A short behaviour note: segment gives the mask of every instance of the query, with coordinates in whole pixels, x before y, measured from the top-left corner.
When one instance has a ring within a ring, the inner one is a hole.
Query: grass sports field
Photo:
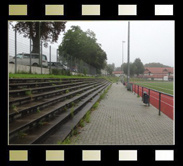
[[[134,82],[135,84],[145,87],[159,91],[164,92],[162,93],[166,93],[172,95],[173,95],[174,91],[173,93],[173,82]]]

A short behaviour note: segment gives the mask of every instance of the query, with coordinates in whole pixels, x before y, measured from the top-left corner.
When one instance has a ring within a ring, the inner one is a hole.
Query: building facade
[[[145,69],[144,74],[137,76],[140,78],[144,78],[150,80],[160,80],[169,81],[173,81],[174,75],[174,70],[173,72],[174,68],[172,67],[145,67]]]
[[[122,76],[123,72],[121,71],[115,71],[111,74],[113,74],[118,77]]]

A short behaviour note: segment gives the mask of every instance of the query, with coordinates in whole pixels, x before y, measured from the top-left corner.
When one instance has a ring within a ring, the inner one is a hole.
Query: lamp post
[[[124,45],[125,41],[122,41],[122,82],[124,82],[124,73],[123,69],[124,57]]]
[[[127,80],[127,88],[131,87],[130,86],[129,84],[130,72],[130,22],[128,22],[128,63],[127,61],[128,67]]]
[[[66,59],[67,65],[67,70],[70,69],[68,70],[72,69],[70,67],[68,55],[67,56],[67,61]],[[66,38],[65,41],[66,42],[67,42],[71,40]]]

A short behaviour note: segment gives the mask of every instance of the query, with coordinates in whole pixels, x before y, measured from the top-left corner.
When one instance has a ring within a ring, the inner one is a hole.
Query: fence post
[[[148,107],[149,105],[150,107],[150,89],[148,89],[149,99]]]
[[[161,115],[161,92],[159,92],[159,115]]]
[[[30,73],[32,73],[31,66],[32,63],[31,62],[32,57],[31,56],[31,37],[30,40]]]
[[[42,73],[42,40],[41,42],[41,75]]]
[[[71,67],[71,71],[70,71],[72,74],[73,69],[72,56],[71,57],[70,61]]]
[[[51,46],[49,46],[49,59],[50,61],[49,72],[51,75]]]
[[[15,27],[15,73],[17,73],[17,31]]]

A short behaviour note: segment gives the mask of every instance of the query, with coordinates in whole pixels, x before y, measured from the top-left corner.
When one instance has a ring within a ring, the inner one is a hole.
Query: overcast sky
[[[130,21],[130,62],[133,62],[136,58],[140,58],[143,64],[153,62],[159,62],[165,65],[174,66],[174,21]],[[128,21],[67,21],[65,33],[73,25],[79,25],[84,32],[88,29],[92,30],[96,34],[97,42],[102,45],[102,49],[106,52],[107,56],[107,63],[111,64],[114,63],[116,68],[122,64],[122,41],[125,41],[124,48],[124,62],[127,62],[128,37],[128,36]],[[60,35],[58,42],[53,45],[56,47],[61,43],[63,35],[63,31]]]
[[[174,21],[130,21],[130,62],[134,62],[135,58],[140,58],[143,64],[154,62],[158,62],[163,64],[174,67]],[[102,49],[106,52],[107,56],[107,63],[110,64],[114,63],[115,67],[119,67],[122,63],[122,41],[125,41],[124,48],[124,62],[127,62],[128,34],[128,21],[67,21],[66,26],[65,32],[70,29],[72,25],[78,25],[84,32],[88,29],[92,30],[96,34],[97,42],[102,45]],[[18,52],[27,52],[30,50],[29,43],[29,39],[21,37],[18,33]],[[14,33],[10,27],[9,32],[9,53],[13,55],[14,53]],[[52,48],[51,50],[55,55],[52,56],[52,61],[56,61],[56,50],[60,44],[63,36],[63,32],[62,31],[57,42],[58,43],[51,44]],[[43,49],[43,53],[47,55],[49,60],[49,47]]]

